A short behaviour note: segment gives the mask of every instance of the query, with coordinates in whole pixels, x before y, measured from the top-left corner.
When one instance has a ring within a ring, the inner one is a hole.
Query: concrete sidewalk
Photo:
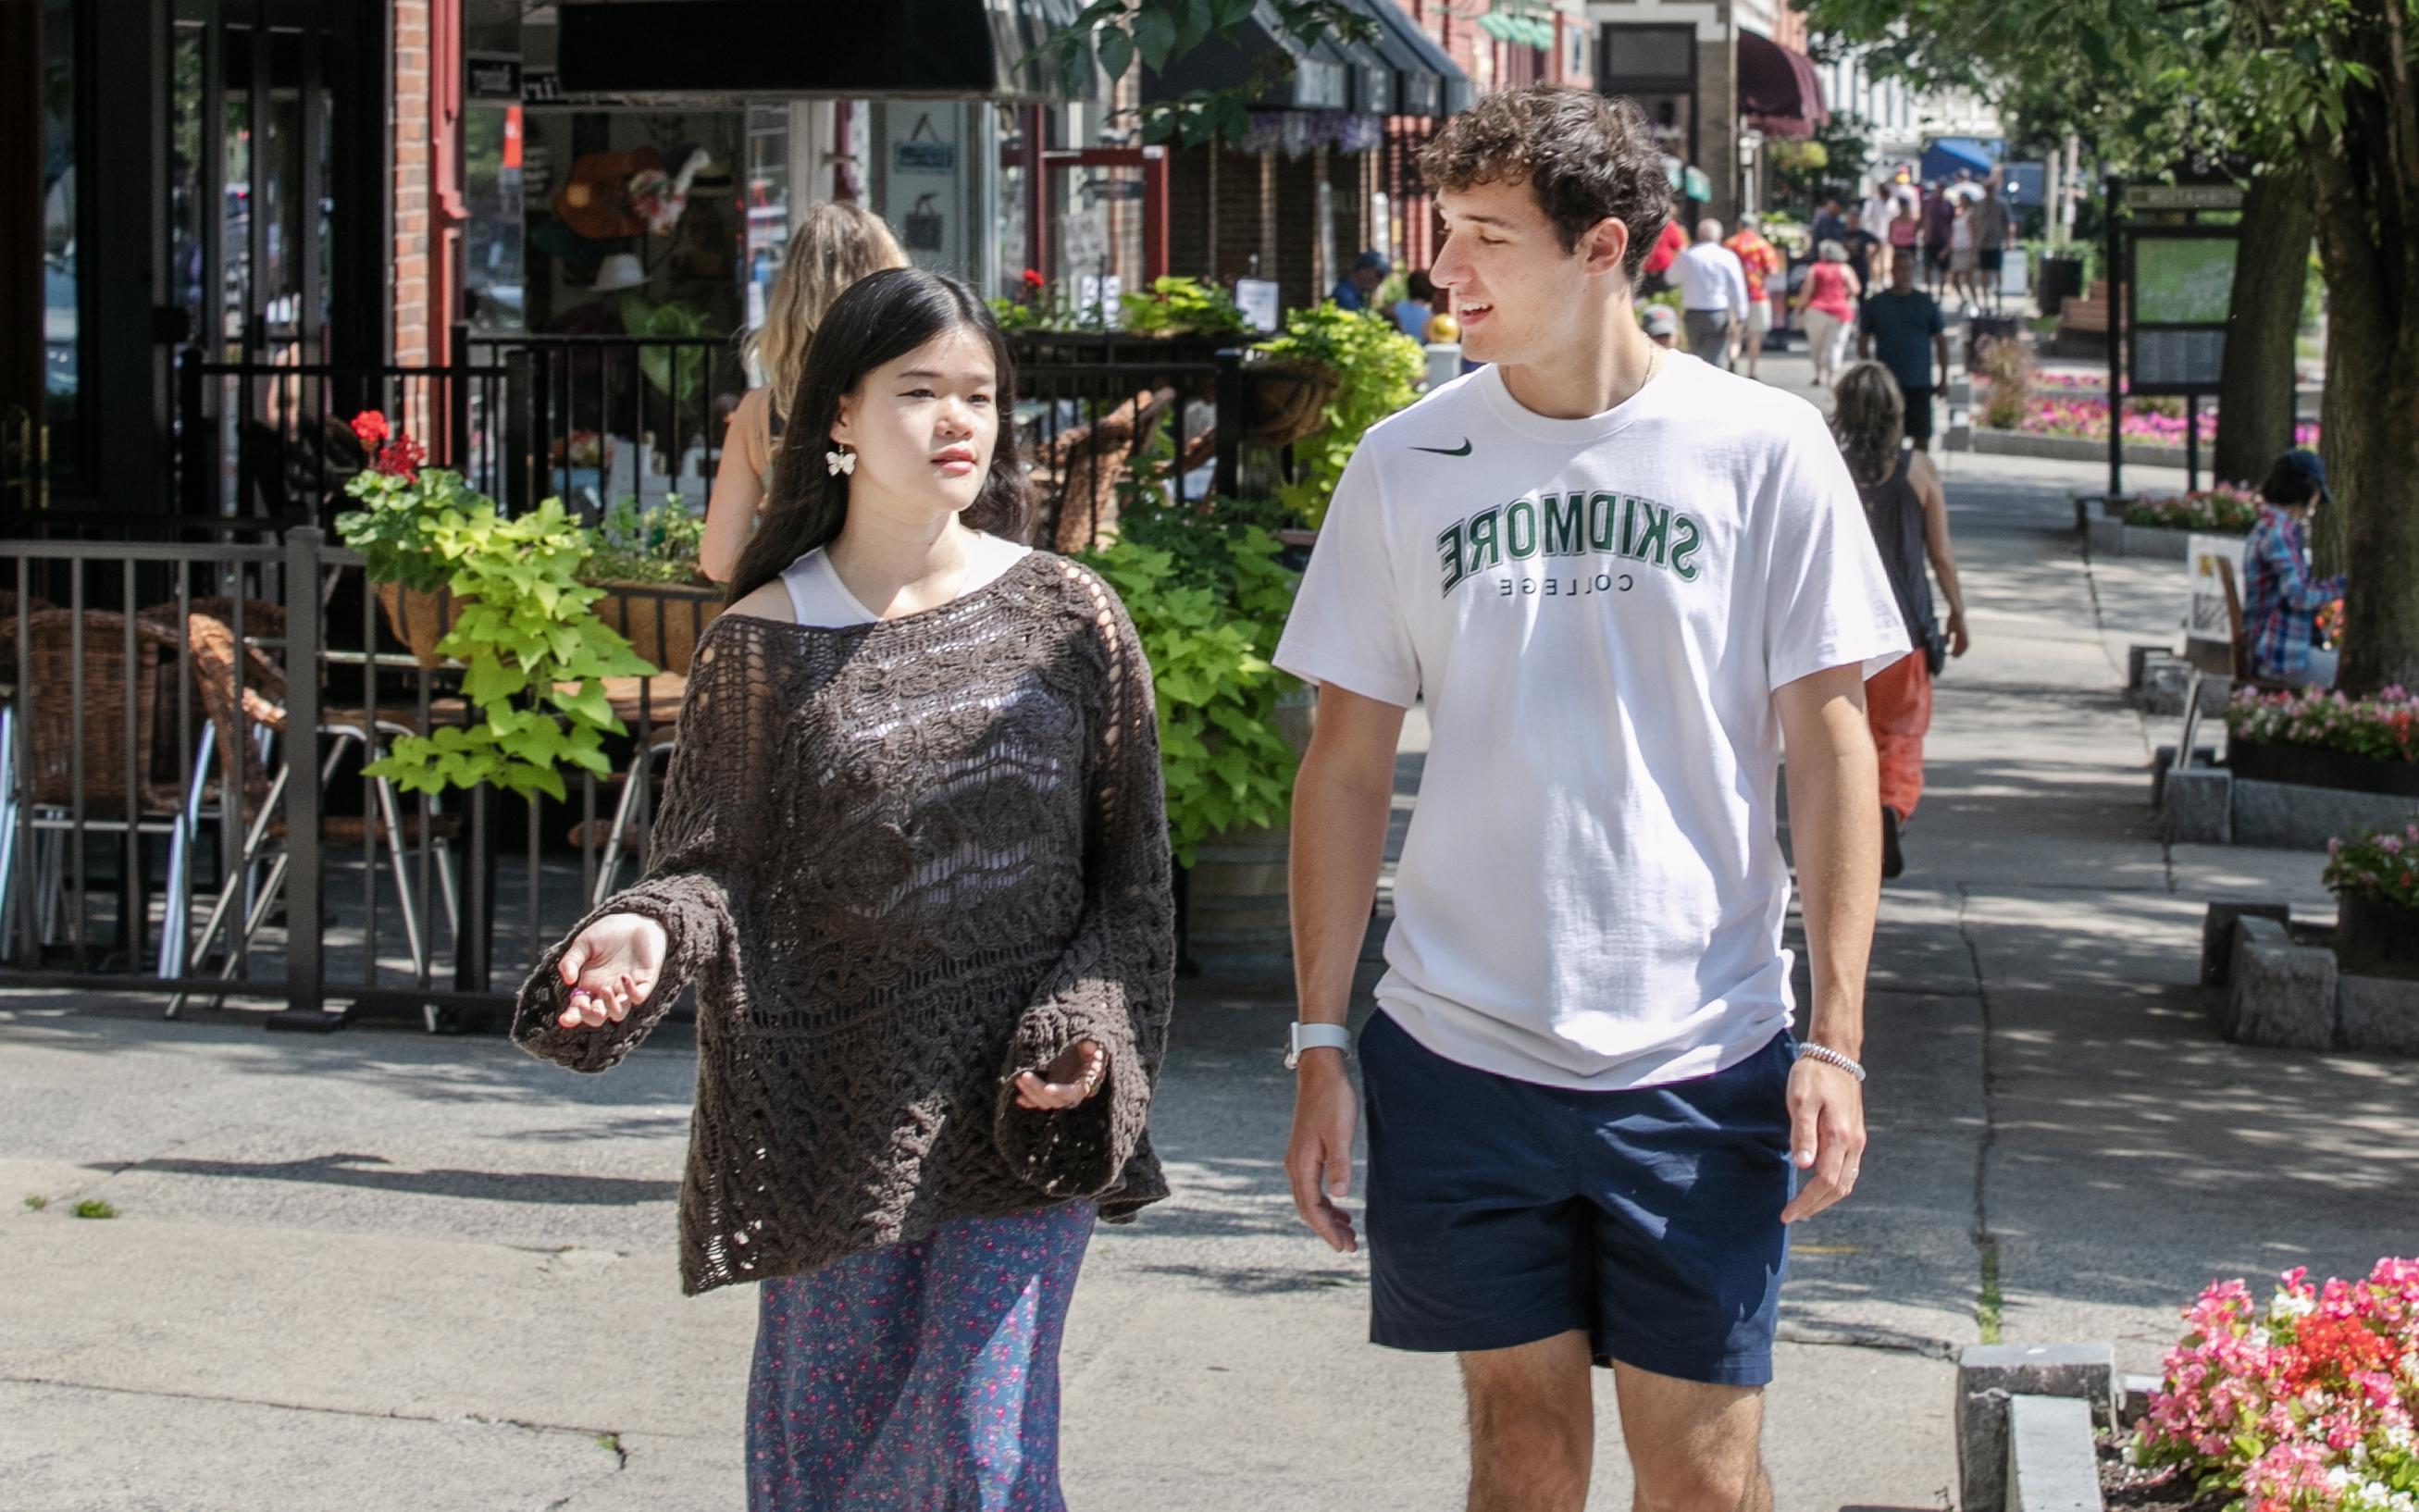
[[[603,1079],[574,1078],[495,1043],[362,1028],[321,1041],[266,1036],[244,1014],[163,1025],[153,1003],[0,997],[0,1512],[726,1509],[741,1504],[741,1409],[755,1298],[739,1288],[682,1300],[669,1246],[693,1069],[686,1045],[659,1042]],[[2146,802],[2150,729],[2119,699],[2124,642],[2168,634],[2182,599],[2173,564],[2083,561],[2065,492],[2098,486],[2089,468],[1960,455],[1950,491],[1978,647],[1941,686],[1929,795],[1909,832],[1910,873],[1886,894],[1869,1014],[1872,1145],[1857,1198],[1798,1235],[1767,1447],[1786,1512],[1948,1507],[1953,1495],[1949,1357],[1993,1323],[2012,1342],[2114,1338],[2128,1369],[2153,1369],[2181,1304],[2213,1274],[2359,1271],[2411,1238],[2407,1196],[2419,1183],[2419,1093],[2405,1067],[2345,1057],[2235,1049],[2212,1037],[2193,983],[2201,903],[2226,891],[2279,891],[2323,915],[2316,856],[2162,846]],[[1066,1484],[1076,1508],[1457,1507],[1461,1407],[1451,1363],[1367,1346],[1365,1263],[1328,1254],[1295,1221],[1278,1166],[1291,1099],[1276,1053],[1291,1006],[1281,987],[1189,982],[1156,1121],[1179,1197],[1095,1242],[1068,1334]],[[1628,1505],[1617,1429],[1605,1426],[1595,1508]],[[1806,391],[1803,359],[1777,359],[1764,376]],[[84,1196],[114,1204],[114,1222],[69,1216]]]

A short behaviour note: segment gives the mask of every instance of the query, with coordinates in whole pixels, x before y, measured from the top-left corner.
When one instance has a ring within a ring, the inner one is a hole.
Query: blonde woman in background
[[[764,381],[744,397],[732,414],[708,506],[700,554],[701,569],[716,582],[729,582],[763,507],[785,416],[781,410],[796,388],[810,339],[829,307],[844,290],[873,271],[908,267],[908,260],[881,218],[853,204],[827,201],[815,207],[791,240],[762,326],[748,335],[746,352]]]

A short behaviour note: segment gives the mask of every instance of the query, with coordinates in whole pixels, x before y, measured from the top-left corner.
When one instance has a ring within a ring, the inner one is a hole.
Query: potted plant
[[[2399,829],[2379,828],[2330,841],[2324,884],[2336,897],[2339,910],[2334,941],[2339,966],[2350,973],[2419,978],[2419,819]]]
[[[1281,964],[1289,950],[1285,882],[1287,825],[1294,771],[1306,733],[1299,709],[1286,707],[1285,695],[1300,686],[1271,663],[1300,576],[1283,564],[1271,527],[1285,516],[1275,501],[1212,500],[1202,505],[1176,507],[1152,491],[1130,501],[1118,538],[1081,559],[1101,572],[1126,603],[1153,670],[1168,817],[1176,859],[1188,871],[1188,948],[1196,961],[1212,967],[1263,968]]]
[[[1344,309],[1330,301],[1287,315],[1284,331],[1255,347],[1280,364],[1319,369],[1333,376],[1333,387],[1317,403],[1305,429],[1291,440],[1298,476],[1280,489],[1280,499],[1301,522],[1316,530],[1350,455],[1368,427],[1412,403],[1426,363],[1423,347],[1382,318]],[[1254,415],[1256,440],[1265,415]]]
[[[462,663],[462,691],[482,717],[475,724],[394,737],[386,756],[364,769],[408,791],[470,790],[490,783],[522,795],[565,795],[561,764],[609,776],[602,737],[624,733],[603,691],[606,676],[652,675],[655,670],[595,616],[591,607],[603,592],[578,582],[577,573],[593,553],[593,536],[552,498],[521,517],[502,518],[493,502],[447,471],[420,469],[423,453],[406,438],[388,435],[383,418],[367,411],[353,424],[373,463],[347,486],[364,507],[338,517],[338,534],[365,558],[365,570],[398,633],[428,666],[451,657]]]
[[[2229,733],[2226,765],[2236,778],[2419,798],[2419,702],[2398,687],[2358,699],[2319,689],[2264,694],[2250,688],[2237,689],[2225,716]]]
[[[2219,1506],[2319,1512],[2385,1512],[2419,1500],[2419,1458],[2409,1425],[2419,1409],[2419,1381],[2405,1365],[2419,1349],[2419,1258],[2380,1259],[2365,1278],[2312,1284],[2302,1267],[2284,1273],[2268,1302],[2257,1302],[2242,1280],[2213,1282],[2182,1315],[2189,1332],[2165,1357],[2161,1381],[2126,1447],[2128,1505]]]
[[[2256,525],[2261,501],[2255,488],[2222,483],[2206,489],[2178,495],[2140,497],[2129,505],[2122,517],[2124,524],[2133,528],[2224,534],[2246,535]]]
[[[403,432],[392,431],[382,412],[364,409],[349,424],[369,463],[347,482],[346,492],[362,507],[339,515],[334,524],[339,537],[367,559],[366,573],[393,635],[408,648],[424,668],[434,668],[445,659],[436,649],[453,615],[444,594],[453,566],[429,551],[429,532],[446,512],[466,508],[481,497],[466,487],[458,472],[423,467],[424,448]]]
[[[1132,333],[1149,335],[1217,335],[1247,332],[1251,325],[1232,299],[1222,289],[1191,277],[1164,276],[1154,279],[1147,291],[1124,293],[1119,300],[1123,329]]]
[[[597,527],[593,548],[578,573],[580,582],[604,591],[593,609],[598,617],[628,640],[635,654],[669,672],[686,673],[698,637],[722,609],[723,590],[704,576],[698,563],[704,523],[675,494],[648,510],[627,497],[608,510]]]

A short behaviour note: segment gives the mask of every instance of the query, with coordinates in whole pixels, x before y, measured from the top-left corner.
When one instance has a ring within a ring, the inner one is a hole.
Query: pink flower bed
[[[2191,1332],[2165,1358],[2164,1379],[2130,1448],[2136,1464],[2167,1466],[2197,1491],[2232,1493],[2242,1512],[2411,1512],[2419,1507],[2419,1451],[2414,1451],[2414,1416],[2419,1416],[2419,1259],[2384,1258],[2364,1281],[2331,1279],[2314,1288],[2303,1268],[2287,1272],[2264,1308],[2240,1280],[2213,1283],[2183,1315]]]
[[[2107,440],[2109,405],[2103,398],[2061,399],[2048,398],[2035,401],[2019,428],[2028,434]],[[2123,418],[2123,433],[2128,439],[2152,444],[2184,446],[2187,422],[2182,416],[2128,409]],[[2295,427],[2295,445],[2314,448],[2319,440],[2319,426],[2315,423],[2302,423]],[[2217,410],[2211,406],[2201,412],[2200,435],[2204,441],[2211,440],[2216,433]]]

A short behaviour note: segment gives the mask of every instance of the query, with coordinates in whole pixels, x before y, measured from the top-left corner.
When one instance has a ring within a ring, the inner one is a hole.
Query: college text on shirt
[[[1441,596],[1450,597],[1462,583],[1511,563],[1544,558],[1598,557],[1649,565],[1669,572],[1685,583],[1696,581],[1702,570],[1697,559],[1705,536],[1700,521],[1686,512],[1639,496],[1616,491],[1581,489],[1562,493],[1548,492],[1481,510],[1452,524],[1436,537],[1441,569]],[[1496,578],[1500,597],[1520,594],[1556,597],[1630,590],[1635,579],[1627,573],[1600,572],[1564,579],[1506,573]]]

